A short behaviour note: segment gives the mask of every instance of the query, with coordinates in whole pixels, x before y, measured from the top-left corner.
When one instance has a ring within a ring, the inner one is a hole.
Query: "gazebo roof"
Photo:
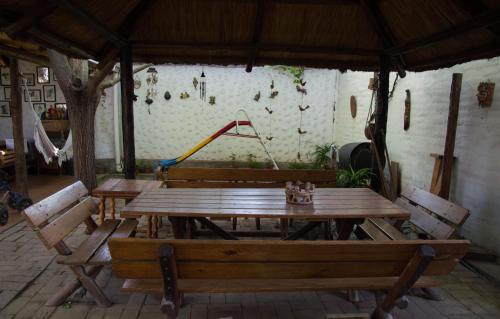
[[[120,46],[131,43],[135,61],[162,63],[243,64],[261,65],[282,64],[369,71],[379,69],[380,54],[391,55],[394,70],[420,71],[444,67],[481,58],[490,58],[500,55],[500,0],[239,0],[54,0],[43,2],[36,0],[0,0],[0,25],[11,38],[32,41],[47,47],[56,48],[74,57],[85,57],[103,61],[115,58]]]

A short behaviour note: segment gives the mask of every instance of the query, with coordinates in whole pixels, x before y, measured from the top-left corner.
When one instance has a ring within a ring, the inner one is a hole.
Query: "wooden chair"
[[[138,222],[134,220],[107,220],[98,227],[91,216],[99,211],[95,200],[88,195],[88,191],[81,181],[77,182],[44,199],[24,210],[23,214],[29,224],[36,233],[47,249],[55,248],[60,255],[57,262],[68,266],[77,277],[76,281],[64,287],[47,302],[48,306],[60,305],[74,292],[82,286],[93,295],[100,306],[109,307],[112,303],[95,283],[95,278],[103,268],[104,265],[110,264],[111,260],[107,243],[108,238],[128,237],[134,234]],[[91,233],[89,237],[83,241],[77,249],[72,250],[64,243],[64,238],[79,226],[83,222]]]
[[[169,169],[162,185],[171,188],[258,188],[262,187],[269,188],[284,188],[287,181],[307,181],[316,185],[316,187],[335,187],[336,179],[336,175],[335,170],[314,170],[310,169],[298,170],[251,169],[249,168],[180,168],[174,167]],[[256,228],[260,231],[260,218],[256,218]],[[236,229],[237,219],[233,218],[233,230]]]
[[[454,235],[458,227],[465,222],[469,215],[469,210],[431,193],[413,186],[406,192],[402,192],[401,197],[394,202],[412,213],[409,222],[427,237],[434,239],[449,239]],[[393,226],[390,222],[380,218],[368,218],[364,223],[359,226],[360,230],[369,237],[376,240],[403,240],[408,238],[398,230],[402,222],[396,222]]]
[[[440,285],[438,277],[448,275],[468,249],[470,242],[463,240],[432,241],[416,240],[376,242],[372,241],[297,241],[293,242],[266,240],[228,241],[212,240],[169,240],[126,238],[112,238],[109,242],[114,276],[126,279],[121,289],[126,292],[138,292],[165,295],[160,309],[171,318],[175,318],[182,303],[182,293],[228,293],[251,292],[367,289],[380,291],[388,289],[387,295],[380,301],[371,318],[386,318],[402,296],[412,287],[426,287]]]

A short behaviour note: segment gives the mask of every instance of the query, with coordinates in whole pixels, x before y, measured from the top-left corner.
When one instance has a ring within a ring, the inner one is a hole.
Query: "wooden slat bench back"
[[[401,196],[394,202],[411,213],[410,223],[433,239],[448,239],[453,236],[457,228],[463,224],[469,215],[469,210],[459,205],[416,187],[412,186],[408,191],[402,192]],[[373,239],[378,240],[384,240],[405,239],[404,235],[400,233],[398,229],[383,219],[368,218],[360,227],[364,233]]]
[[[264,240],[231,241],[209,240],[163,240],[128,238],[113,239],[109,243],[112,260],[112,268],[115,276],[127,279],[122,287],[124,291],[150,293],[162,292],[165,269],[159,258],[159,253],[164,246],[172,249],[175,261],[173,269],[177,289],[181,292],[245,292],[336,289],[393,289],[402,279],[411,267],[416,267],[416,258],[422,248],[432,251],[432,255],[422,273],[417,276],[410,286],[432,286],[438,284],[434,277],[448,275],[468,249],[469,242],[461,240],[434,241],[414,240],[377,242],[373,241],[297,241],[293,242]],[[417,280],[420,275],[424,276]]]
[[[24,210],[23,214],[28,223],[36,233],[47,249],[55,248],[60,255],[56,262],[68,265],[78,278],[75,282],[69,284],[48,301],[46,305],[59,305],[73,292],[82,285],[95,297],[97,302],[103,306],[111,306],[110,302],[94,281],[95,276],[102,270],[103,265],[109,264],[111,260],[107,246],[108,237],[128,237],[134,233],[138,222],[134,220],[127,220],[123,222],[119,220],[107,220],[98,227],[91,216],[97,213],[98,208],[95,199],[88,195],[88,191],[80,180],[73,184],[38,202]],[[84,240],[77,249],[72,250],[66,244],[64,240],[70,234],[84,222],[90,233],[89,237]],[[86,268],[89,264],[94,266]]]
[[[334,187],[336,179],[335,170],[284,170],[262,169],[238,168],[174,168],[168,170],[166,183],[167,187],[206,188],[234,188],[238,187],[251,188],[259,187],[276,188],[284,187],[287,181],[308,181],[313,183],[318,187]]]

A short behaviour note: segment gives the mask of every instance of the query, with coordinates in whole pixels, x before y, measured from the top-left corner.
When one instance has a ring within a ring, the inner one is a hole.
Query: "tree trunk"
[[[19,82],[18,60],[15,58],[11,58],[10,63],[11,96],[11,110],[14,144],[14,148],[16,157],[15,162],[15,170],[16,190],[24,196],[29,197],[27,182],[27,171],[25,153],[24,144],[23,121],[23,116]]]

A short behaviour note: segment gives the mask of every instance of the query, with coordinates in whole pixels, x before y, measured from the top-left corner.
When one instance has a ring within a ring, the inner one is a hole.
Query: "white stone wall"
[[[500,254],[500,201],[500,188],[496,186],[500,180],[500,170],[498,158],[500,158],[500,96],[499,92],[500,78],[500,58],[487,61],[477,61],[442,70],[419,73],[409,73],[407,77],[398,81],[394,95],[389,104],[389,112],[387,134],[387,143],[391,159],[400,163],[403,188],[411,184],[429,190],[434,162],[429,153],[443,153],[445,140],[452,72],[463,73],[463,79],[455,151],[457,159],[454,174],[450,199],[471,210],[470,217],[462,228],[462,234],[467,238]],[[365,140],[363,131],[372,92],[366,88],[372,73],[349,72],[340,76],[338,104],[336,110],[335,135],[335,144],[340,145],[350,142]],[[479,82],[489,80],[498,83],[492,107],[488,109],[479,108],[476,100],[477,86]],[[409,131],[403,131],[403,121],[405,89],[410,89],[412,99],[411,122]],[[349,106],[350,95],[356,96],[358,103],[358,114],[355,120],[351,118]],[[395,74],[391,75],[391,88]]]

